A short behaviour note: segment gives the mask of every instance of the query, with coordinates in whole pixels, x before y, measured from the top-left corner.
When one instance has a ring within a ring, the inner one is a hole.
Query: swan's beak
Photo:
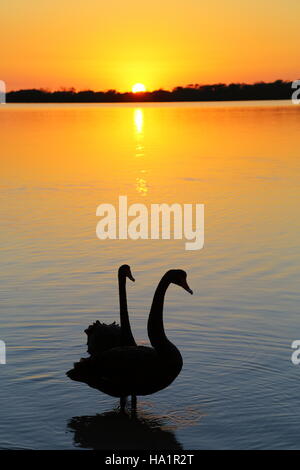
[[[128,277],[131,281],[135,282],[135,279],[132,275],[130,271],[127,276],[128,276]]]
[[[192,295],[193,295],[193,292],[188,285],[185,279],[181,285],[184,289]]]

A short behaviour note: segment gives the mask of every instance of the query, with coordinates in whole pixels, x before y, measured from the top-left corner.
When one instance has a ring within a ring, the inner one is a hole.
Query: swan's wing
[[[119,331],[120,327],[115,321],[113,323],[109,324],[103,323],[98,320],[96,320],[93,324],[89,325],[87,329],[84,330],[88,337],[97,331]]]
[[[112,324],[108,324],[102,323],[97,320],[84,331],[87,335],[87,344],[88,348],[87,350],[92,356],[97,357],[105,351],[112,348],[119,347],[121,343],[121,330],[119,325],[114,322]]]

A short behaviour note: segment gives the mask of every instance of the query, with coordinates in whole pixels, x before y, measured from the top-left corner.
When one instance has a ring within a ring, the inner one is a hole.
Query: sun
[[[132,92],[134,93],[145,92],[146,90],[146,89],[145,85],[140,83],[137,83],[132,86]]]

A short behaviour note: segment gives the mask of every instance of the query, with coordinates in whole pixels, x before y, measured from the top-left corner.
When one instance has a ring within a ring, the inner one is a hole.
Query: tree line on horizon
[[[162,89],[137,93],[129,92],[122,93],[115,90],[99,91],[85,90],[77,92],[74,88],[51,91],[44,89],[25,89],[8,92],[6,98],[7,103],[49,103],[47,102],[62,103],[75,102],[79,103],[108,102],[156,102],[191,101],[228,101],[251,100],[273,100],[290,99],[292,94],[292,81],[277,80],[273,82],[258,82],[253,84],[237,83],[225,84],[221,83],[209,85],[190,84],[185,87],[179,86],[170,91]]]

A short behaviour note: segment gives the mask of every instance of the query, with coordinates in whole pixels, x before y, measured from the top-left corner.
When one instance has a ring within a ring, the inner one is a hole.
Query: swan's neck
[[[135,346],[136,344],[134,339],[132,333],[129,320],[127,305],[126,284],[126,277],[118,275],[119,285],[119,294],[120,312],[121,334],[121,346]]]
[[[155,292],[149,316],[148,323],[148,335],[152,346],[157,350],[165,347],[171,344],[167,338],[164,330],[163,317],[163,311],[165,294],[170,282],[165,275],[159,283]]]

